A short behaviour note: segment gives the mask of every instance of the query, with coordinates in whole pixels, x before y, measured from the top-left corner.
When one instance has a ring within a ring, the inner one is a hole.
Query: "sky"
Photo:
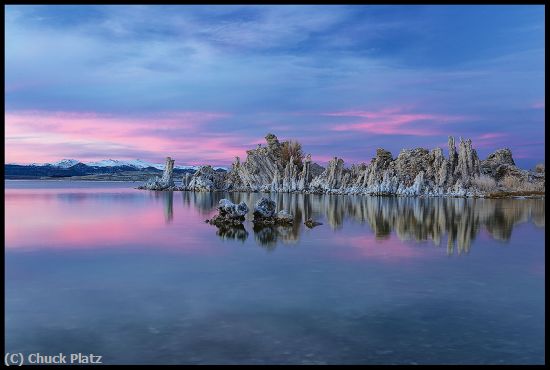
[[[77,6],[49,5],[7,5],[5,9],[5,163],[52,162],[68,157],[87,162],[104,159],[139,159],[160,163],[169,155],[179,164],[229,166],[236,155],[245,160],[247,150],[259,146],[270,131],[281,140],[297,139],[313,160],[323,165],[334,156],[343,158],[346,164],[369,162],[378,148],[386,148],[396,157],[401,149],[447,147],[448,136],[470,138],[481,159],[499,148],[510,147],[517,164],[527,169],[544,160],[545,75],[544,70],[544,5],[403,6],[361,5],[274,6],[122,5]]]

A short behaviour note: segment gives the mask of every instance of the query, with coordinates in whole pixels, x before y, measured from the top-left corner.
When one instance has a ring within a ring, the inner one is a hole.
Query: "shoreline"
[[[362,196],[385,197],[422,198],[462,198],[473,199],[477,198],[482,199],[541,199],[545,198],[545,192],[535,191],[505,191],[495,192],[485,195],[464,195],[442,194],[420,194],[416,195],[396,194],[380,194],[358,193],[324,192],[297,191],[283,192],[260,191],[228,190],[222,190],[202,191],[176,188],[172,189],[160,190],[148,190],[151,191],[171,191],[182,192],[184,191],[198,193],[252,193],[275,194],[289,194],[320,195],[343,196]],[[4,181],[14,182],[33,181],[56,182],[102,183],[140,183],[140,180],[105,180],[77,179],[65,178],[61,179],[55,178],[41,178],[37,179],[4,179]],[[133,188],[137,190],[144,190],[146,189]]]
[[[241,190],[221,190],[203,191],[183,189],[151,190],[147,189],[133,188],[137,190],[144,190],[158,192],[178,192],[203,193],[235,193],[258,194],[273,194],[277,195],[281,194],[302,195],[316,195],[339,196],[356,196],[379,197],[413,198],[453,198],[476,199],[545,199],[545,192],[532,191],[530,192],[522,191],[512,192],[506,191],[484,195],[470,195],[432,194],[409,195],[403,194],[375,194],[363,193],[313,192],[302,191],[282,192],[251,191]]]

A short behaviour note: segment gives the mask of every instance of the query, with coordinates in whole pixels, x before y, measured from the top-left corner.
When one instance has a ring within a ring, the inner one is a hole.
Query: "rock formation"
[[[479,159],[470,139],[465,140],[460,138],[457,149],[453,136],[448,139],[448,157],[445,157],[441,148],[436,148],[430,151],[423,148],[403,149],[395,159],[389,151],[379,148],[369,164],[363,163],[346,167],[342,158],[333,157],[325,168],[313,163],[309,154],[303,159],[291,156],[290,159],[284,159],[283,150],[288,142],[280,142],[275,135],[269,134],[265,137],[266,145],[247,151],[247,159],[243,162],[236,156],[229,173],[218,173],[209,166],[203,166],[193,175],[186,175],[179,190],[202,191],[229,191],[291,193],[295,192],[306,193],[383,195],[418,196],[455,196],[482,197],[494,192],[505,191],[512,192],[518,190],[544,192],[544,171],[526,171],[516,167],[510,149],[499,149],[483,160]],[[171,170],[174,164],[168,160],[163,178],[152,180],[140,188],[159,190],[173,189],[175,185],[171,181]]]
[[[255,206],[253,215],[254,217],[253,221],[255,225],[281,225],[288,226],[292,225],[294,220],[294,216],[288,212],[284,210],[282,210],[277,213],[276,210],[276,203],[271,199],[263,197],[259,200],[258,200]]]
[[[511,153],[510,149],[505,148],[503,149],[499,149],[489,155],[485,160],[481,162],[481,172],[492,177],[496,180],[500,180],[510,173],[514,173],[519,170],[516,166]]]
[[[187,189],[189,186],[191,181],[192,175],[191,173],[187,172],[186,172],[182,179],[182,188]]]
[[[509,188],[511,183],[513,187],[519,187],[519,190],[531,190],[543,192],[545,187],[545,176],[544,172],[534,171],[529,171],[518,168],[515,164],[509,148],[499,149],[492,153],[484,160],[479,163],[480,173],[493,179],[504,186]]]
[[[173,187],[174,183],[174,182],[172,178],[174,166],[174,160],[167,156],[165,166],[161,180],[163,182]]]
[[[177,190],[173,178],[174,160],[167,156],[162,178],[157,176],[148,180],[145,184],[138,187],[138,189],[153,190]]]
[[[245,162],[238,166],[236,175],[240,178],[241,190],[258,191],[268,191],[276,176],[281,177],[284,170],[283,164],[281,160],[281,144],[275,135],[269,134],[266,136],[267,146],[261,147],[261,146],[256,149],[247,151],[248,156]],[[278,188],[272,189],[272,191],[278,191]]]
[[[233,191],[289,192],[304,191],[308,189],[309,184],[314,174],[318,174],[319,166],[311,162],[311,156],[308,154],[301,165],[297,165],[300,161],[293,157],[285,161],[282,154],[284,142],[279,142],[278,138],[273,134],[269,134],[265,136],[266,141],[266,145],[247,151],[247,158],[242,164],[238,156],[234,161],[230,170],[221,189]]]
[[[328,165],[325,171],[318,176],[311,182],[310,187],[314,192],[328,192],[333,189],[337,189],[340,188],[344,171],[344,160],[335,157],[329,161]]]
[[[218,172],[214,170],[211,166],[207,165],[205,166],[201,166],[190,178],[188,177],[185,178],[182,184],[182,190],[199,191],[209,191],[224,190],[224,182],[226,174],[225,172]]]
[[[249,209],[245,202],[242,202],[238,204],[233,203],[227,199],[221,199],[218,205],[218,209],[219,213],[209,220],[207,220],[210,224],[215,225],[219,227],[226,226],[234,226],[241,225],[244,221],[247,213]]]
[[[303,190],[307,190],[309,186],[309,182],[311,181],[311,156],[309,153],[304,160],[302,172],[300,174],[298,182],[298,190],[303,191]]]
[[[224,186],[223,186],[225,190],[236,191],[247,191],[247,190],[240,176],[241,170],[240,158],[236,156],[232,164],[231,169],[227,175]]]
[[[263,197],[259,200],[258,200],[255,206],[253,215],[256,220],[261,218],[266,219],[274,217],[276,212],[276,203],[272,200],[268,198]]]

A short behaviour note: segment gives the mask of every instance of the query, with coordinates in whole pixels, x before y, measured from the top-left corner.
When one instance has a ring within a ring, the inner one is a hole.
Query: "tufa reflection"
[[[217,226],[216,236],[217,234],[221,239],[226,240],[238,240],[243,242],[247,239],[249,234],[246,230],[242,224],[241,225],[221,226]]]
[[[441,246],[445,235],[448,253],[467,253],[481,229],[485,229],[496,240],[509,241],[515,225],[526,222],[531,222],[538,227],[544,227],[544,199],[509,199],[455,198],[429,198],[360,196],[344,195],[328,195],[276,193],[268,196],[276,202],[278,210],[285,210],[295,215],[295,219],[291,227],[254,227],[255,240],[262,246],[273,247],[280,241],[285,242],[297,241],[301,233],[307,228],[303,223],[308,220],[321,220],[335,230],[343,228],[344,220],[352,220],[356,222],[368,224],[378,239],[387,239],[393,233],[403,240],[425,241],[430,240],[437,246]],[[226,198],[235,203],[243,201],[250,206],[266,194],[259,193],[182,192],[185,206],[194,206],[204,213],[211,213],[217,206],[220,199]],[[251,221],[251,211],[247,218]]]
[[[150,191],[149,196],[154,198],[157,202],[162,201],[163,205],[165,223],[168,224],[172,222],[174,217],[173,204],[173,191]]]

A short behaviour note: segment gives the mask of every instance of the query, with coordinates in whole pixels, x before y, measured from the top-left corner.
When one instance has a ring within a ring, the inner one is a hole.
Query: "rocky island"
[[[517,168],[510,149],[498,149],[483,160],[479,159],[470,139],[458,141],[458,149],[453,137],[449,137],[447,158],[440,147],[430,150],[424,148],[404,149],[395,157],[389,151],[379,148],[369,163],[354,164],[347,168],[342,159],[334,156],[325,169],[312,161],[310,154],[303,156],[300,143],[292,141],[280,142],[274,134],[267,134],[266,145],[247,151],[247,158],[243,163],[237,156],[228,172],[218,172],[208,165],[200,167],[194,174],[186,173],[183,177],[180,185],[176,185],[173,179],[174,160],[168,157],[162,177],[153,178],[138,188],[153,190],[255,192],[380,195],[417,196],[499,197],[504,196],[543,196],[545,191],[545,174],[544,165],[538,165],[535,171]]]

